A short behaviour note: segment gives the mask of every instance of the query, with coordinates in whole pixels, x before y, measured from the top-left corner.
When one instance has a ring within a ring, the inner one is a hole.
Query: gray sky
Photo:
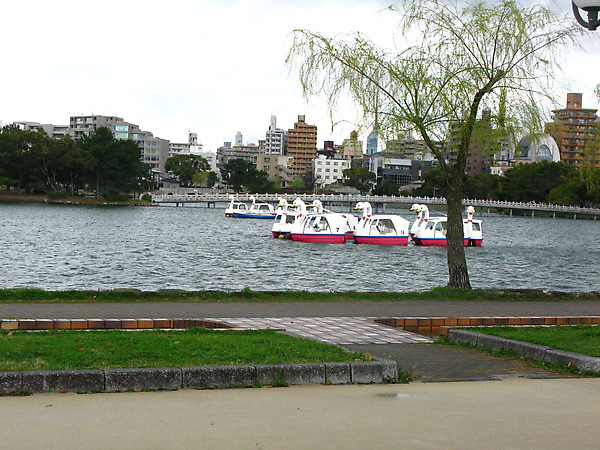
[[[17,120],[68,125],[70,115],[98,114],[122,117],[159,137],[176,142],[187,141],[188,131],[196,132],[206,151],[213,151],[225,141],[233,141],[239,130],[247,143],[263,139],[272,114],[277,116],[279,128],[291,129],[299,114],[304,114],[308,123],[317,124],[319,146],[325,140],[343,141],[355,127],[349,124],[332,129],[324,103],[318,99],[304,100],[295,73],[290,74],[284,64],[292,29],[305,28],[331,36],[340,33],[361,31],[382,46],[390,47],[397,22],[395,14],[380,12],[390,1],[376,0],[171,0],[167,2],[132,0],[104,0],[100,2],[30,0],[26,2],[11,2],[2,6],[0,42],[4,64],[0,74],[0,121],[7,124]],[[566,92],[583,92],[584,107],[599,108],[598,102],[592,95],[593,87],[600,82],[600,38],[595,34],[584,52],[572,53],[564,61],[562,87],[556,90],[557,100],[564,105]],[[336,119],[356,120],[357,112],[350,108],[338,112]],[[570,14],[570,1],[557,4]]]

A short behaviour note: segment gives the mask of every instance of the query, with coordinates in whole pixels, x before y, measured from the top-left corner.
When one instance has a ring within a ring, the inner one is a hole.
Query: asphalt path
[[[208,449],[368,449],[411,448],[479,449],[483,448],[506,449],[596,449],[600,440],[600,379],[537,380],[512,378],[507,380],[454,383],[414,383],[398,385],[295,386],[291,387],[217,390],[184,390],[173,392],[144,392],[109,394],[38,394],[28,397],[0,397],[0,432],[2,448],[44,449],[117,449],[128,448],[171,449],[203,448]]]

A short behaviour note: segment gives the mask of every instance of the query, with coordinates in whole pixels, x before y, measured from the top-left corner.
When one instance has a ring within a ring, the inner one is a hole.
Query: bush
[[[104,199],[108,201],[127,201],[131,198],[131,194],[123,194],[112,192],[110,192],[103,195]]]
[[[69,194],[65,191],[53,191],[48,194],[48,198],[53,200],[58,199],[63,199],[69,197]]]

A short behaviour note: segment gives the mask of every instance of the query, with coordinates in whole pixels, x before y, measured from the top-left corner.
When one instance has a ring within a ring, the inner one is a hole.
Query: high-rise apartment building
[[[568,93],[566,108],[553,111],[553,122],[546,123],[545,132],[554,138],[559,148],[561,160],[575,167],[580,167],[585,161],[586,165],[593,167],[600,167],[600,121],[597,115],[597,109],[583,109],[582,104],[582,93]]]
[[[298,120],[295,124],[293,129],[288,129],[288,137],[287,156],[294,158],[291,162],[291,170],[292,178],[301,177],[312,170],[312,160],[315,158],[317,150],[317,126],[307,124],[304,115],[299,115]]]
[[[276,116],[271,116],[271,121],[268,129],[266,133],[266,138],[264,144],[264,154],[284,155],[286,153],[287,145],[287,133],[282,129],[277,128],[276,123]]]
[[[110,129],[114,135],[116,139],[129,139],[135,141],[142,151],[142,161],[147,164],[153,169],[164,171],[164,165],[169,155],[169,141],[156,137],[150,132],[140,130],[139,126],[134,124],[129,123],[118,117],[95,115],[88,116],[70,116],[69,134],[74,138],[78,138],[84,135],[89,136],[97,127],[106,127]]]

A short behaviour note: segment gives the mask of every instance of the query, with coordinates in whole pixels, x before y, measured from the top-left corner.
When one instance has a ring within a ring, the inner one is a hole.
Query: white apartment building
[[[343,171],[351,167],[351,161],[344,159],[327,159],[324,155],[320,155],[313,160],[313,174],[315,182],[320,188],[334,183],[344,178]]]
[[[135,141],[139,146],[142,151],[142,161],[147,164],[153,169],[164,171],[164,165],[169,155],[169,141],[156,137],[150,132],[140,130],[139,126],[126,122],[121,118],[113,116],[91,115],[87,116],[71,116],[70,120],[69,133],[73,138],[78,138],[84,135],[89,136],[97,127],[107,127],[112,131],[116,139],[129,139]]]
[[[285,130],[277,128],[276,123],[276,116],[271,116],[271,121],[268,129],[266,133],[266,137],[264,147],[264,153],[268,154],[283,155],[286,153],[287,145],[287,133]]]
[[[24,131],[36,131],[41,129],[50,137],[57,139],[69,135],[69,125],[61,125],[43,124],[36,122],[21,121],[23,122],[13,122],[13,125]]]

